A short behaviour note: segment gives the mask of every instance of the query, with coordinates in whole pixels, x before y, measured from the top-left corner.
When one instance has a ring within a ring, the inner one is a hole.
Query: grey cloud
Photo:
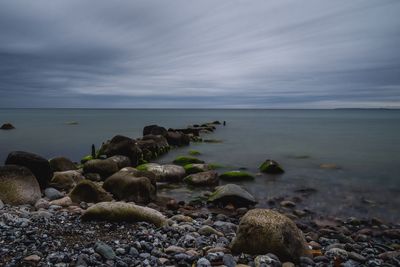
[[[387,0],[379,1],[201,1],[174,0],[170,1],[91,1],[85,0],[53,1],[49,0],[27,1],[0,1],[0,107],[153,107],[280,108],[389,107],[400,107],[400,55],[397,51],[400,46],[400,2]]]

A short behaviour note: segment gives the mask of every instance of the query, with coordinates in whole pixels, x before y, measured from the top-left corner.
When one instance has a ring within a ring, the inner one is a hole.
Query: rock
[[[170,246],[165,249],[165,253],[170,254],[184,253],[186,252],[186,248],[185,250],[184,248],[173,245]]]
[[[118,200],[132,201],[139,203],[148,203],[156,199],[156,185],[152,183],[150,179],[146,177],[137,177],[131,172],[126,169],[123,169],[106,179],[103,185],[104,189],[112,194]]]
[[[295,264],[291,262],[284,262],[282,265],[282,267],[295,267]]]
[[[219,236],[223,236],[223,233],[216,230],[212,227],[207,225],[205,225],[201,227],[198,231],[199,234],[203,235],[208,236],[213,234]]]
[[[278,258],[274,255],[272,254],[268,254],[266,255],[260,255],[255,258],[254,263],[255,263],[255,267],[281,267],[282,265]]]
[[[219,178],[223,180],[230,181],[251,180],[255,179],[254,178],[254,176],[246,172],[242,171],[229,171],[229,172],[222,173]]]
[[[0,166],[0,199],[6,204],[16,205],[29,204],[34,205],[37,200],[41,198],[41,193],[38,181],[37,180],[32,173],[28,168],[22,166],[10,165]]]
[[[196,158],[195,157],[185,156],[179,156],[172,162],[175,164],[177,164],[183,166],[188,164],[199,163],[204,163],[204,161]]]
[[[33,264],[37,264],[41,259],[41,257],[35,254],[28,256],[23,259],[24,262],[28,262]]]
[[[107,201],[111,201],[112,199],[111,195],[107,192],[100,186],[93,182],[88,180],[84,180],[80,182],[79,182],[70,193],[69,195],[71,198],[73,202],[78,204],[81,202],[91,203],[95,203]]]
[[[68,196],[65,197],[51,201],[49,202],[50,208],[53,205],[63,207],[68,207],[72,205],[73,204],[71,198]]]
[[[96,242],[95,247],[94,245],[94,250],[98,253],[104,258],[109,260],[113,260],[116,256],[116,255],[112,248],[106,244],[102,242]]]
[[[284,200],[280,202],[280,205],[284,207],[290,208],[294,208],[296,205],[294,202],[286,200]]]
[[[4,123],[0,128],[2,130],[11,130],[16,128],[10,123]]]
[[[196,150],[189,150],[188,153],[189,155],[194,156],[201,155],[201,152],[200,152]]]
[[[197,267],[210,267],[212,266],[209,260],[203,257],[204,258],[201,258],[197,261],[196,266]]]
[[[144,160],[148,161],[156,158],[159,156],[168,152],[170,148],[166,138],[160,135],[147,135],[142,138],[142,139],[137,141],[137,145],[142,151],[143,156],[143,160]]]
[[[138,170],[148,171],[154,174],[156,178],[157,181],[166,182],[180,182],[186,174],[184,169],[182,166],[169,164],[164,165],[160,165],[155,163],[146,163],[148,164],[143,164],[137,167]]]
[[[131,162],[129,158],[125,156],[120,155],[116,155],[106,159],[109,160],[114,161],[117,165],[119,170],[126,167],[130,167],[131,166]]]
[[[85,173],[98,173],[101,177],[103,180],[115,173],[119,171],[118,164],[113,160],[107,159],[103,160],[99,159],[93,159],[95,160],[90,160],[85,163],[83,167],[84,174]]]
[[[57,157],[49,160],[50,167],[53,172],[60,172],[73,170],[77,170],[77,168],[75,164],[70,160],[68,158],[62,157]]]
[[[139,160],[142,156],[142,152],[138,146],[137,147],[136,141],[128,137],[117,135],[110,140],[104,143],[100,149],[98,154],[103,154],[107,156],[107,157],[111,157],[115,155],[120,155],[128,157],[130,159],[132,166],[136,166],[139,164]]]
[[[80,159],[81,164],[83,164],[90,160],[93,160],[94,159],[92,155],[87,155]]]
[[[280,260],[298,262],[300,257],[305,254],[306,250],[305,241],[303,234],[297,227],[295,223],[285,216],[275,211],[266,209],[254,209],[249,211],[241,218],[237,234],[231,244],[232,251],[236,253],[246,253],[255,255],[259,254],[272,253],[278,256]]]
[[[320,167],[322,169],[330,169],[334,170],[336,169],[340,169],[340,167],[338,165],[330,163],[323,163],[325,164],[321,164]]]
[[[192,174],[184,178],[184,182],[188,183],[189,185],[198,186],[210,186],[218,184],[219,180],[218,179],[218,173],[214,171],[207,171],[205,172],[201,172],[194,174]]]
[[[325,256],[332,259],[335,258],[339,259],[343,261],[346,261],[348,259],[348,255],[349,256],[347,251],[343,249],[339,248],[332,248],[327,251],[326,250]]]
[[[52,180],[51,178],[50,186],[51,186],[59,190],[63,190],[68,192],[70,190],[74,187],[81,181],[85,179],[85,178],[79,171],[73,170],[69,170],[71,171],[55,172],[54,174]]]
[[[146,207],[139,206],[131,203],[119,202],[102,202],[94,205],[88,208],[84,213],[81,218],[85,221],[95,220],[106,221],[129,222],[138,222],[142,221],[152,223],[156,226],[159,227],[167,225],[167,221],[165,217],[159,212],[153,209]]]
[[[167,130],[163,127],[156,125],[147,125],[149,126],[145,126],[143,130],[143,136],[148,135],[159,135],[166,136],[167,134]]]
[[[273,160],[267,159],[267,160],[263,162],[259,168],[261,172],[267,173],[270,174],[279,174],[284,173],[284,171],[282,167],[277,162]]]
[[[232,203],[237,207],[245,207],[251,205],[255,205],[257,202],[253,196],[240,186],[235,184],[227,184],[225,185],[216,187],[216,190],[209,196],[208,201],[210,202],[221,203],[225,205]]]
[[[5,162],[6,165],[18,165],[23,166],[29,169],[33,174],[36,178],[39,183],[41,190],[47,187],[53,175],[53,173],[51,170],[49,162],[44,158],[38,155],[32,153],[20,151],[14,151],[9,154]]]
[[[34,205],[34,206],[36,210],[43,209],[48,209],[49,205],[50,205],[48,200],[44,199],[45,198],[42,198],[38,199]]]
[[[178,146],[178,147],[182,146],[186,146],[190,144],[190,136],[184,133],[172,131],[168,131],[166,137],[167,140],[169,145],[172,146]]]
[[[45,195],[50,201],[53,200],[59,199],[65,196],[61,193],[61,192],[54,188],[48,187],[50,188],[46,188],[44,192]]]
[[[4,204],[2,200],[0,198],[0,210],[4,208]]]
[[[204,172],[210,170],[211,168],[207,165],[209,164],[187,164],[183,166],[187,175],[192,174],[200,172]]]

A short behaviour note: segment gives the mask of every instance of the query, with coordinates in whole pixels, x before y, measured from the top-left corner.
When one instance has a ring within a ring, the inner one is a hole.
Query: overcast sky
[[[68,107],[131,108],[310,108],[363,107],[400,107],[400,0],[331,1],[265,0],[230,1],[148,0],[140,1],[56,0],[0,0],[0,107]]]

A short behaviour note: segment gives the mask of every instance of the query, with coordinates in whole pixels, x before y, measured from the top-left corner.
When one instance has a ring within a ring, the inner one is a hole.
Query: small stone
[[[329,258],[338,258],[344,261],[348,259],[348,252],[346,250],[339,248],[331,248],[324,254]]]
[[[54,188],[50,187],[48,188],[46,188],[44,192],[45,195],[50,201],[62,198],[64,196],[61,192]]]
[[[116,255],[112,248],[106,244],[102,242],[97,242],[94,247],[94,250],[98,253],[103,257],[106,259],[112,260],[113,259],[117,256]]]
[[[51,201],[50,202],[49,204],[51,205],[55,205],[63,207],[67,207],[72,205],[73,204],[71,198],[68,196],[65,197]]]
[[[124,255],[126,252],[127,251],[123,248],[117,248],[116,251],[117,254],[120,255]]]
[[[266,255],[260,255],[255,258],[254,263],[255,263],[255,267],[261,267],[265,266],[274,267],[279,267],[281,266],[281,262],[279,261],[278,257],[270,253]]]
[[[201,227],[198,231],[199,234],[207,236],[214,234],[218,236],[223,236],[223,233],[220,232],[216,230],[212,227],[207,225],[205,225]]]
[[[286,200],[282,201],[280,203],[281,206],[289,208],[294,208],[296,205],[294,202]]]
[[[231,254],[225,254],[223,257],[223,262],[225,266],[230,267],[234,267],[236,266],[236,262],[234,258]]]
[[[23,259],[26,262],[38,263],[40,261],[41,257],[35,254],[28,256]]]
[[[41,198],[40,199],[36,201],[35,205],[34,205],[36,210],[43,209],[48,209],[50,204],[48,203],[50,202],[45,199]]]
[[[203,257],[204,258],[201,258],[197,261],[196,266],[197,267],[211,267],[211,264],[209,260]]]
[[[282,265],[282,267],[295,267],[295,264],[291,262],[284,262]]]
[[[184,248],[172,245],[165,249],[165,253],[170,254],[184,253],[187,251]]]

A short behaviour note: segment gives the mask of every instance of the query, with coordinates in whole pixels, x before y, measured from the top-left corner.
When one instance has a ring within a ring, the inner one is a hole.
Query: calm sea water
[[[227,126],[221,127],[208,137],[224,140],[221,144],[193,144],[189,147],[174,150],[158,160],[163,163],[171,162],[176,155],[185,155],[189,149],[196,149],[202,152],[201,158],[206,161],[225,165],[227,169],[247,168],[249,172],[258,173],[257,168],[264,159],[271,158],[281,163],[286,170],[285,174],[278,176],[259,175],[254,181],[242,184],[259,199],[261,206],[265,206],[268,199],[277,196],[293,195],[295,190],[307,187],[316,188],[317,192],[304,200],[298,207],[316,209],[332,215],[349,216],[379,216],[392,221],[398,221],[400,217],[400,119],[400,110],[108,110],[86,109],[0,109],[0,122],[12,122],[18,129],[11,131],[0,131],[0,161],[3,163],[8,153],[13,150],[22,150],[34,152],[48,158],[63,155],[77,161],[84,155],[89,154],[91,144],[98,145],[117,134],[140,138],[144,125],[157,124],[167,127],[184,127],[190,124],[219,120],[227,120]],[[161,190],[163,194],[171,194],[181,199],[188,199],[199,192],[191,190],[182,185],[175,189]],[[320,165],[325,163],[336,164],[340,169],[321,169]],[[79,125],[67,125],[67,121],[78,121]]]

